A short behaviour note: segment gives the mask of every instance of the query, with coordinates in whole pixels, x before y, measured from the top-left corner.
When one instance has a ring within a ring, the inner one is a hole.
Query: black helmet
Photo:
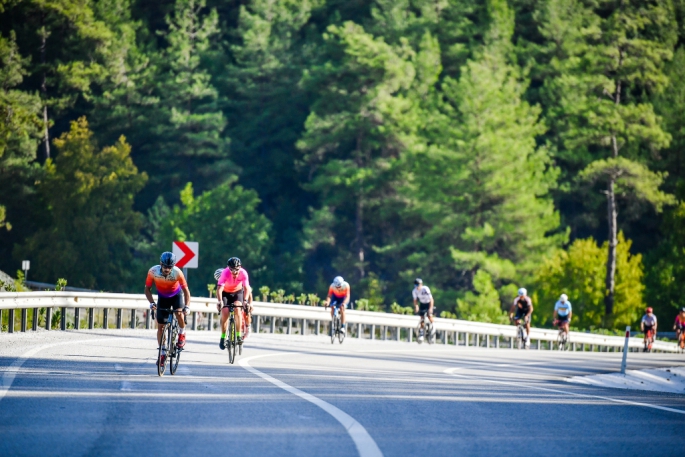
[[[240,259],[236,257],[232,257],[228,259],[227,263],[227,267],[230,269],[234,270],[240,268],[242,264]]]
[[[161,254],[160,259],[160,264],[163,266],[169,267],[173,267],[175,265],[176,261],[176,256],[171,252],[165,252]]]
[[[422,279],[420,278],[416,278],[414,282],[415,285],[418,285],[423,283]]]

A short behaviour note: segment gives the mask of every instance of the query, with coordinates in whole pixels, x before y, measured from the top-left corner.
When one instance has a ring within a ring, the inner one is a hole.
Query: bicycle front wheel
[[[161,340],[158,351],[157,368],[158,374],[160,377],[164,375],[166,368],[166,356],[163,363],[161,363],[163,354],[165,355],[167,344],[167,329],[168,328],[164,327]]]
[[[176,372],[178,367],[181,351],[176,347],[177,339],[177,331],[175,328],[172,334],[174,336],[171,340],[171,353],[172,355],[170,361],[170,371],[173,376]]]
[[[337,331],[337,319],[335,316],[331,321],[330,327],[330,331],[331,343],[333,344],[335,340],[335,338]]]
[[[340,318],[338,318],[337,321],[337,327],[338,331],[337,331],[339,343],[342,344],[342,343],[345,338],[345,332],[342,331]]]
[[[229,322],[228,334],[226,344],[228,352],[229,362],[231,364],[233,364],[235,360],[235,356],[237,337],[235,327],[235,322],[232,318]]]

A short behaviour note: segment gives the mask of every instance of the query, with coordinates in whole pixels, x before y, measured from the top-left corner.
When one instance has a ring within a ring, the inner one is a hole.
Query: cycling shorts
[[[569,322],[569,315],[564,316],[558,315],[557,318],[559,324],[564,324]]]
[[[334,296],[332,296],[330,301],[329,306],[334,307],[338,307],[342,306],[345,300],[345,297],[338,298]]]
[[[182,293],[179,293],[171,297],[166,297],[158,296],[157,310],[156,315],[157,322],[160,324],[166,323],[169,317],[171,310],[178,311],[184,309],[184,299]]]
[[[527,316],[528,310],[524,310],[517,307],[517,309],[516,314],[514,318],[515,320],[519,320],[524,319],[526,323],[531,319]]]
[[[430,303],[423,303],[419,302],[419,316],[423,317],[427,315],[432,317],[432,313],[428,312],[430,311]]]
[[[653,330],[653,326],[645,325],[644,326],[644,334],[646,335],[649,331]]]
[[[222,292],[222,301],[223,303],[222,308],[232,306],[236,302],[244,303],[244,292],[242,288],[241,290],[231,293],[226,291]]]

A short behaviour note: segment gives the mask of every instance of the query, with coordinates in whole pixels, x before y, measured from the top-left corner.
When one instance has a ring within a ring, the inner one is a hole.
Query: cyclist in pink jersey
[[[160,264],[150,268],[147,275],[144,292],[146,297],[150,303],[150,309],[157,309],[157,316],[158,330],[157,334],[158,344],[160,344],[164,325],[172,309],[176,316],[179,327],[179,334],[177,346],[180,349],[184,347],[186,342],[184,315],[187,311],[191,297],[186,280],[181,270],[175,266],[176,256],[170,252],[163,252],[160,258]],[[158,303],[154,302],[151,290],[153,285],[157,288]],[[164,363],[163,359],[157,363]]]
[[[252,300],[252,288],[250,287],[248,274],[242,267],[240,259],[236,257],[231,257],[227,263],[227,268],[222,271],[217,283],[217,310],[221,312],[221,325],[222,333],[219,346],[223,351],[226,347],[224,342],[228,326],[229,312],[229,307],[235,304],[243,305],[243,309],[246,321],[246,327],[249,331],[251,320],[250,312]],[[243,339],[242,331],[243,325],[243,313],[237,312],[235,315],[238,342],[241,343]]]

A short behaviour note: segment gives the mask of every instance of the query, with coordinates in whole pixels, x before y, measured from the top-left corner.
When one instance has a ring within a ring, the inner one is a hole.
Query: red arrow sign
[[[198,260],[197,257],[199,249],[199,243],[193,242],[174,241],[172,247],[173,252],[177,257],[176,266],[180,268],[197,268],[198,264]]]

